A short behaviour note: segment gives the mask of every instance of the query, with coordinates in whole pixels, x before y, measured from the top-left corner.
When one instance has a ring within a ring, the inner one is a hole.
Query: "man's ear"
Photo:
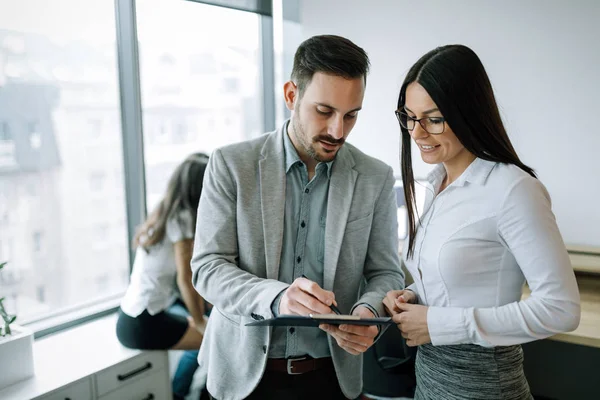
[[[297,101],[298,92],[298,88],[294,82],[293,81],[289,81],[284,84],[284,98],[286,105],[286,106],[290,111],[294,111],[295,102]]]

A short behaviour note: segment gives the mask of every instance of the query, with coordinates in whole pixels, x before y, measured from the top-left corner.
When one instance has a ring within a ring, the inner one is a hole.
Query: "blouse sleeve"
[[[195,226],[194,225],[192,212],[186,210],[178,213],[175,217],[171,218],[167,221],[166,228],[166,234],[170,242],[175,243],[187,239],[194,239]]]

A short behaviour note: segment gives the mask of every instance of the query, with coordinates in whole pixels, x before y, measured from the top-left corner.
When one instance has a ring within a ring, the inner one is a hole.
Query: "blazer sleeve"
[[[260,278],[240,268],[237,263],[238,257],[238,247],[236,217],[237,209],[236,186],[226,162],[220,150],[215,150],[211,156],[205,174],[202,193],[198,209],[194,250],[191,262],[193,285],[202,297],[226,313],[260,319],[272,317],[271,304],[280,292],[288,287],[288,284],[276,280]]]
[[[382,301],[388,291],[404,287],[404,274],[400,266],[397,214],[396,196],[393,188],[395,181],[392,168],[388,169],[386,179],[375,205],[371,230],[369,237],[368,248],[364,266],[364,275],[366,282],[363,294],[353,308],[362,303],[369,304],[372,309],[376,310],[379,316],[386,316]]]

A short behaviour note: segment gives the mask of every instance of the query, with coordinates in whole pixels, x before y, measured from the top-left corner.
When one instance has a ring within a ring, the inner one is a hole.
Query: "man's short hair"
[[[364,77],[365,81],[370,67],[370,62],[367,54],[363,49],[344,37],[333,35],[321,35],[314,36],[304,41],[298,48],[295,54],[291,78],[298,88],[300,99],[315,73],[319,72],[349,79]]]

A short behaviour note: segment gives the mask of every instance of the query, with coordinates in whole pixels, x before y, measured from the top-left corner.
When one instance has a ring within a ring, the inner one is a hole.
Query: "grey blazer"
[[[200,372],[211,395],[220,400],[244,399],[256,388],[264,372],[271,338],[271,328],[244,326],[257,319],[272,318],[271,304],[278,294],[290,285],[278,280],[282,245],[286,180],[284,163],[283,130],[279,130],[252,140],[224,147],[213,152],[205,176],[198,214],[192,266],[194,286],[205,299],[214,305],[199,353]],[[324,289],[334,291],[340,310],[350,312],[357,303],[367,303],[384,316],[382,300],[387,291],[405,287],[398,253],[397,212],[392,169],[380,161],[368,156],[346,142],[339,151],[331,173],[325,233]],[[362,388],[362,356],[354,356],[342,350],[330,336],[329,345],[341,388],[346,396],[353,398],[360,396]]]

